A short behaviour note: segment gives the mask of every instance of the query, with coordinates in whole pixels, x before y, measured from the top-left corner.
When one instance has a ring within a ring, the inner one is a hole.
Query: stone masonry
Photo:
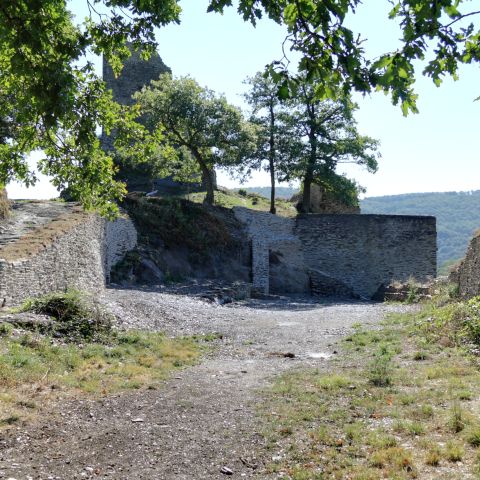
[[[452,272],[449,277],[450,281],[458,285],[459,293],[463,298],[469,298],[480,295],[480,234],[477,233],[471,240],[464,259],[461,262]]]
[[[405,281],[412,277],[421,282],[436,276],[436,222],[434,217],[379,215],[339,215],[317,214],[301,215],[295,218],[286,218],[238,207],[234,209],[237,218],[244,223],[252,243],[252,279],[254,289],[263,293],[286,293],[291,292],[327,295],[337,294],[363,298],[372,298],[378,290],[394,281]]]
[[[252,244],[252,289],[260,293],[267,294],[271,291],[270,278],[270,255],[272,250],[287,261],[290,274],[294,276],[294,283],[298,283],[302,272],[305,268],[302,247],[300,240],[294,233],[295,219],[282,217],[265,212],[259,212],[241,207],[234,207],[235,217],[245,225]],[[278,289],[283,291],[283,286]]]
[[[64,291],[69,288],[76,288],[94,293],[102,290],[109,279],[110,269],[130,250],[136,246],[137,238],[135,227],[128,217],[121,217],[112,223],[96,215],[76,212],[56,221],[69,226],[55,232],[55,221],[41,226],[14,242],[0,248],[0,302],[4,305],[15,305],[21,303],[24,299],[56,291]],[[42,243],[35,242],[35,237],[40,238],[50,229],[53,233]]]

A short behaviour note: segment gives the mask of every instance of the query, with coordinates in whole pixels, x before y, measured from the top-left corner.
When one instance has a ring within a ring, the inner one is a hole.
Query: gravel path
[[[267,387],[274,376],[290,368],[324,365],[335,352],[334,342],[349,332],[353,323],[374,324],[381,320],[386,312],[402,310],[407,307],[364,303],[319,303],[308,299],[296,298],[255,301],[220,306],[190,297],[149,291],[111,289],[101,299],[117,317],[122,327],[161,330],[172,336],[217,332],[223,335],[217,349],[196,366],[184,370],[166,382],[163,389],[123,394],[98,400],[70,402],[62,406],[61,412],[24,430],[12,430],[0,436],[0,478],[29,479],[80,479],[84,478],[194,480],[225,478],[231,471],[231,478],[262,478],[262,437],[256,429],[255,412],[259,389]],[[294,354],[293,358],[283,357],[285,353]]]

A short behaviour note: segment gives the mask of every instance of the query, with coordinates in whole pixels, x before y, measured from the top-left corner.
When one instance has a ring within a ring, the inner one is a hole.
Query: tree
[[[124,193],[122,184],[114,181],[114,166],[111,158],[102,151],[94,136],[97,126],[127,132],[131,130],[127,124],[133,117],[118,111],[85,57],[88,52],[105,55],[118,74],[123,60],[129,55],[128,41],[138,48],[144,44],[146,56],[154,45],[154,28],[179,21],[180,9],[178,0],[85,0],[90,12],[89,18],[81,25],[75,24],[64,0],[8,0],[0,3],[0,184],[5,184],[14,178],[28,184],[36,181],[25,160],[29,152],[40,148],[46,153],[39,165],[40,170],[54,177],[55,184],[60,188],[68,184],[75,195],[87,206],[99,207],[110,213],[115,210],[114,200]],[[354,12],[361,0],[238,0],[238,12],[245,20],[254,23],[263,15],[289,28],[285,46],[300,53],[299,69],[315,87],[318,98],[333,98],[341,85],[344,94],[353,89],[363,92],[378,90],[391,93],[394,103],[401,103],[403,112],[416,111],[414,90],[415,61],[425,59],[427,64],[423,72],[438,85],[446,74],[456,76],[459,64],[479,63],[480,59],[480,30],[471,21],[479,18],[480,12],[472,9],[466,0],[397,0],[389,15],[400,22],[403,34],[399,48],[374,60],[366,58],[362,45],[363,39],[344,24],[347,14]],[[279,96],[287,97],[295,90],[296,74],[288,71],[288,62],[276,61],[269,66],[271,77],[280,85]],[[208,10],[220,13],[233,4],[232,0],[209,0]]]
[[[365,167],[369,172],[375,172],[377,168],[378,148],[379,142],[367,136],[361,136],[357,130],[353,114],[357,107],[347,96],[340,100],[321,100],[316,96],[314,87],[305,81],[297,85],[296,96],[290,100],[291,113],[290,120],[290,134],[292,138],[296,138],[296,146],[289,148],[293,155],[290,162],[284,166],[286,179],[299,178],[303,185],[302,212],[310,213],[310,196],[312,183],[317,183],[328,189],[334,189],[344,190],[351,196],[353,182],[336,175],[336,166],[341,163],[354,163]]]
[[[445,74],[457,78],[459,64],[480,63],[480,28],[473,21],[480,19],[480,9],[475,10],[469,0],[388,0],[392,6],[388,18],[399,22],[402,33],[399,47],[374,59],[367,58],[362,45],[366,38],[344,25],[348,15],[354,14],[362,0],[239,0],[238,11],[246,21],[254,23],[264,15],[289,28],[284,50],[288,48],[300,54],[299,72],[316,85],[316,95],[320,98],[334,98],[340,85],[345,95],[352,90],[367,93],[378,90],[391,94],[393,103],[400,103],[404,115],[417,111],[416,103],[417,97],[413,89],[418,59],[426,63],[421,73],[431,78],[436,85],[440,85]],[[272,78],[281,85],[280,95],[286,99],[295,89],[296,73],[292,75],[288,70],[289,60],[285,59],[270,63],[269,70]],[[226,7],[232,6],[232,0],[211,0],[209,11],[223,12]]]
[[[164,141],[164,148],[170,147],[167,159],[178,165],[178,147],[186,148],[196,162],[205,183],[207,191],[205,202],[211,205],[214,201],[214,191],[213,170],[216,166],[231,167],[238,165],[253,154],[256,143],[255,128],[245,120],[239,109],[227,103],[224,97],[215,95],[214,91],[201,87],[193,78],[185,77],[174,79],[170,73],[160,75],[159,81],[153,81],[150,86],[135,95],[145,117],[147,127],[154,131],[160,131]]]
[[[251,121],[260,127],[258,133],[258,146],[254,156],[252,158],[254,164],[248,165],[256,169],[262,168],[262,164],[267,161],[266,169],[270,174],[271,189],[270,190],[270,213],[276,214],[275,201],[275,189],[276,179],[278,175],[277,166],[286,161],[290,153],[288,149],[288,136],[285,130],[287,112],[284,103],[278,98],[278,86],[269,78],[259,72],[252,78],[247,79],[247,83],[251,85],[251,90],[245,96],[246,101],[252,108],[252,112]]]

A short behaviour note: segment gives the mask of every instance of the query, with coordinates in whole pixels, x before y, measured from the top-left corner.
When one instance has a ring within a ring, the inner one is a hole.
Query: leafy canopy
[[[145,56],[153,50],[155,27],[179,21],[181,9],[177,0],[85,0],[91,14],[81,25],[75,24],[64,0],[8,0],[0,3],[0,183],[5,184],[14,179],[30,184],[36,180],[27,163],[26,156],[35,149],[46,152],[39,166],[41,171],[54,177],[54,184],[60,188],[68,185],[73,194],[87,206],[99,208],[108,214],[116,211],[114,200],[124,193],[123,184],[114,181],[113,160],[101,150],[95,134],[97,128],[142,134],[133,124],[134,114],[119,110],[85,58],[88,52],[105,55],[117,73],[121,71],[121,63],[129,54],[128,41],[136,47],[145,46]],[[374,60],[367,58],[362,46],[363,39],[345,25],[346,14],[354,13],[361,0],[240,0],[236,3],[239,14],[253,24],[264,15],[288,27],[287,47],[300,54],[299,72],[315,85],[315,94],[320,98],[334,98],[339,85],[345,94],[353,89],[366,93],[376,90],[391,94],[394,103],[400,103],[404,114],[416,110],[416,96],[413,89],[416,60],[425,60],[424,73],[439,85],[445,75],[457,76],[459,64],[479,63],[480,57],[480,30],[475,23],[480,13],[468,0],[393,0],[390,18],[399,20],[403,34],[398,49]],[[269,74],[279,84],[280,97],[292,96],[298,78],[288,70],[288,61],[271,62]],[[209,0],[207,10],[220,13],[233,5],[233,0]]]
[[[379,90],[391,95],[394,104],[400,103],[403,113],[417,112],[416,102],[417,98],[413,88],[416,72],[415,61],[422,60],[424,65],[422,73],[431,78],[436,85],[440,85],[445,74],[457,78],[459,64],[480,63],[480,27],[475,23],[480,17],[480,9],[475,9],[473,2],[466,0],[391,0],[390,19],[398,21],[402,34],[398,48],[375,59],[367,58],[362,45],[365,38],[345,25],[347,15],[354,14],[361,0],[239,0],[238,10],[244,19],[254,23],[265,14],[278,23],[284,23],[288,29],[287,46],[300,54],[299,72],[316,84],[316,94],[321,98],[334,97],[338,86],[342,86],[344,94],[354,90],[365,93]],[[295,76],[288,72],[288,59],[272,62],[269,68],[270,74],[280,85],[279,94],[287,98],[295,87]],[[212,0],[208,10],[221,12],[227,7],[232,6],[232,0]]]
[[[152,81],[151,86],[145,88],[134,96],[139,103],[148,128],[152,131],[161,133],[163,140],[163,157],[166,168],[177,169],[185,166],[178,155],[184,155],[183,159],[188,158],[187,151],[195,162],[202,175],[207,188],[207,203],[213,203],[213,183],[212,172],[215,166],[230,167],[237,166],[252,154],[256,145],[256,134],[254,126],[244,120],[242,112],[236,107],[229,104],[224,96],[217,96],[212,90],[202,87],[190,77],[173,78],[169,72],[161,75],[158,81]]]
[[[286,180],[301,179],[303,186],[303,211],[307,214],[310,210],[310,190],[313,183],[319,184],[328,191],[338,191],[347,200],[355,197],[358,188],[354,182],[339,176],[336,172],[337,166],[342,163],[353,163],[364,167],[370,172],[374,173],[378,166],[377,160],[380,156],[377,152],[379,145],[378,140],[360,134],[357,129],[357,125],[353,115],[358,106],[347,97],[335,100],[328,99],[320,100],[315,92],[315,88],[306,79],[297,85],[296,94],[289,101],[289,119],[290,127],[286,129],[284,137],[290,139],[290,160],[281,166]]]

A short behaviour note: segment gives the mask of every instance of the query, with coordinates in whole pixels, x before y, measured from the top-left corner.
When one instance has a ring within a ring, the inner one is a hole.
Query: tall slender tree
[[[291,152],[285,149],[288,144],[284,141],[288,135],[285,131],[287,113],[284,102],[279,99],[278,92],[278,87],[271,78],[266,76],[259,72],[253,77],[247,79],[246,83],[252,87],[245,95],[246,102],[252,107],[251,121],[259,126],[258,145],[257,151],[252,159],[252,167],[258,169],[264,167],[269,172],[271,188],[270,193],[270,213],[276,214],[275,199],[275,192],[276,180],[278,176],[277,165],[285,161]]]

